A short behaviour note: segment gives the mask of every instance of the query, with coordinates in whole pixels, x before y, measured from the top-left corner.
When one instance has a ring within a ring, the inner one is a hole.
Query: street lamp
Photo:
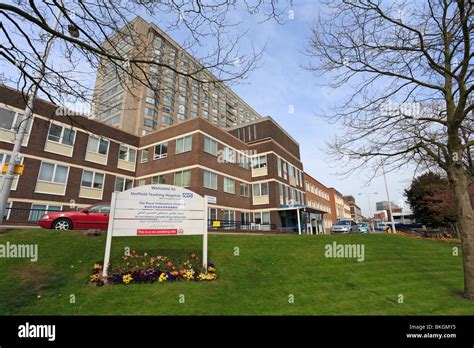
[[[393,216],[392,207],[392,206],[389,195],[387,183],[386,176],[384,168],[384,164],[382,162],[382,168],[384,179],[385,188],[386,192],[387,199],[389,207],[390,217],[392,229],[392,231],[395,235],[396,234],[396,230]]]
[[[34,103],[39,85],[45,76],[46,64],[52,45],[54,36],[52,33],[49,33],[46,42],[45,50],[41,59],[39,68],[33,84],[29,93],[24,113],[19,115],[19,125],[10,159],[0,194],[0,224],[2,223],[11,189],[14,177],[14,170],[20,159],[20,153],[23,140],[26,133],[27,120],[32,116]],[[57,31],[62,13],[61,5],[58,5],[58,9],[55,18],[55,22],[52,28],[53,32]],[[67,27],[71,36],[77,38],[79,35],[79,30],[75,25],[71,24]]]
[[[369,219],[372,219],[372,230],[374,230],[373,219],[372,211],[371,208],[370,193],[367,193],[368,204],[369,214]],[[379,194],[376,192],[371,193],[374,195]],[[358,193],[358,195],[362,195],[365,193]],[[370,228],[370,223],[369,225]],[[370,220],[368,221],[370,222]]]

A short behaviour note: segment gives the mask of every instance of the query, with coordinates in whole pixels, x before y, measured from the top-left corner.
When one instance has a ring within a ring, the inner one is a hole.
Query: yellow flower
[[[192,280],[193,278],[193,272],[189,271],[188,271],[184,273],[183,276],[184,278],[188,280]]]
[[[94,263],[93,269],[96,269],[94,270],[98,269],[102,269],[102,265],[101,265],[97,263],[95,265]]]
[[[168,279],[168,275],[165,273],[161,273],[159,277],[159,282],[162,282]]]
[[[90,276],[90,280],[91,282],[95,282],[99,280],[100,277],[99,274],[94,274]]]
[[[215,272],[215,268],[209,266],[208,268],[208,272]]]
[[[214,273],[210,273],[206,274],[204,273],[200,273],[198,277],[200,281],[201,280],[213,280],[217,278],[217,275]]]
[[[122,279],[123,283],[128,284],[133,280],[132,276],[129,274],[128,274],[122,277]]]

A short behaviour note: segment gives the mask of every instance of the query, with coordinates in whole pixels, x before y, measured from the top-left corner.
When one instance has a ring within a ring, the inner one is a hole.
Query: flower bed
[[[146,253],[142,255],[132,251],[131,255],[122,256],[121,261],[116,265],[109,264],[109,276],[105,279],[101,276],[103,265],[99,263],[94,263],[92,273],[89,277],[89,282],[101,286],[106,283],[111,284],[153,283],[157,281],[159,282],[186,281],[212,281],[217,279],[214,264],[208,263],[207,273],[206,273],[198,256],[194,253],[190,254],[189,258],[183,261],[178,260],[172,261],[166,256],[151,256]]]

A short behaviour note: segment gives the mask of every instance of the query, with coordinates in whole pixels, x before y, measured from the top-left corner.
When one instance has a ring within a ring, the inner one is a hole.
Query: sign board
[[[214,196],[206,196],[207,198],[207,203],[214,204],[218,203],[217,202],[217,198]]]
[[[219,221],[213,221],[212,224],[213,227],[220,227],[221,226],[221,222]]]
[[[135,236],[160,236],[203,235],[203,267],[207,272],[207,222],[208,218],[207,199],[187,189],[177,186],[161,184],[157,185],[148,185],[136,187],[122,192],[113,192],[112,196],[107,235],[106,247],[104,259],[103,276],[107,276],[107,271],[110,255],[112,237]]]
[[[24,165],[19,164],[15,165],[15,166],[13,174],[15,174],[22,175],[24,170]],[[5,163],[2,168],[2,174],[6,174],[8,170],[9,163]]]
[[[279,208],[302,208],[306,206],[303,204],[287,204],[285,205],[280,205]]]

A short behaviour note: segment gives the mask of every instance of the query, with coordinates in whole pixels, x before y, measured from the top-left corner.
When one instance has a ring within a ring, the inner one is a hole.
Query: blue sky
[[[333,125],[316,115],[322,111],[330,113],[332,105],[351,92],[347,87],[334,90],[324,86],[324,79],[316,76],[302,67],[307,66],[308,58],[302,53],[308,42],[312,22],[317,16],[319,9],[316,1],[294,1],[293,11],[295,18],[286,20],[285,24],[281,25],[271,21],[259,25],[256,18],[249,17],[245,24],[250,27],[248,38],[258,47],[267,41],[267,49],[264,55],[261,68],[252,72],[246,82],[232,88],[261,115],[270,115],[299,142],[302,160],[306,171],[327,186],[333,186],[342,193],[354,195],[364,214],[369,214],[368,202],[370,198],[372,212],[375,212],[375,201],[386,200],[383,177],[377,177],[369,183],[367,179],[372,174],[366,170],[352,175],[348,178],[342,178],[335,173],[348,163],[335,163],[330,160],[324,151],[327,141],[332,139],[340,130],[337,125]],[[400,204],[404,201],[403,190],[410,184],[413,173],[387,173],[390,199]],[[294,106],[294,114],[289,113],[289,106]]]
[[[251,72],[247,80],[231,88],[262,116],[270,115],[299,142],[302,160],[304,164],[305,171],[326,185],[334,187],[342,193],[354,195],[364,214],[368,215],[368,194],[372,203],[371,211],[375,211],[375,201],[386,200],[383,178],[378,176],[368,184],[367,178],[371,176],[371,172],[363,171],[348,178],[338,177],[337,172],[349,163],[335,163],[328,158],[324,151],[326,141],[330,140],[342,130],[336,125],[332,125],[315,114],[321,112],[330,113],[333,105],[352,92],[346,87],[335,90],[325,87],[325,79],[314,75],[303,68],[308,62],[308,57],[302,53],[306,46],[310,37],[310,28],[319,11],[319,3],[313,0],[294,0],[284,24],[279,24],[272,20],[262,23],[259,15],[250,15],[242,9],[229,13],[230,20],[241,20],[241,25],[230,29],[230,33],[235,35],[248,30],[242,45],[242,52],[248,51],[252,44],[258,51],[267,43],[267,48],[260,64],[260,68]],[[387,173],[391,201],[403,203],[403,191],[410,183],[413,173]],[[93,87],[95,75],[89,66],[80,65],[75,76]],[[165,30],[168,16],[158,16],[154,19],[143,15],[148,21],[152,21]],[[178,30],[167,33],[179,43],[183,43],[187,36],[186,32]],[[57,42],[50,55],[60,64]],[[6,71],[4,64],[0,64],[1,70]],[[294,109],[294,113],[290,113],[290,108]]]

